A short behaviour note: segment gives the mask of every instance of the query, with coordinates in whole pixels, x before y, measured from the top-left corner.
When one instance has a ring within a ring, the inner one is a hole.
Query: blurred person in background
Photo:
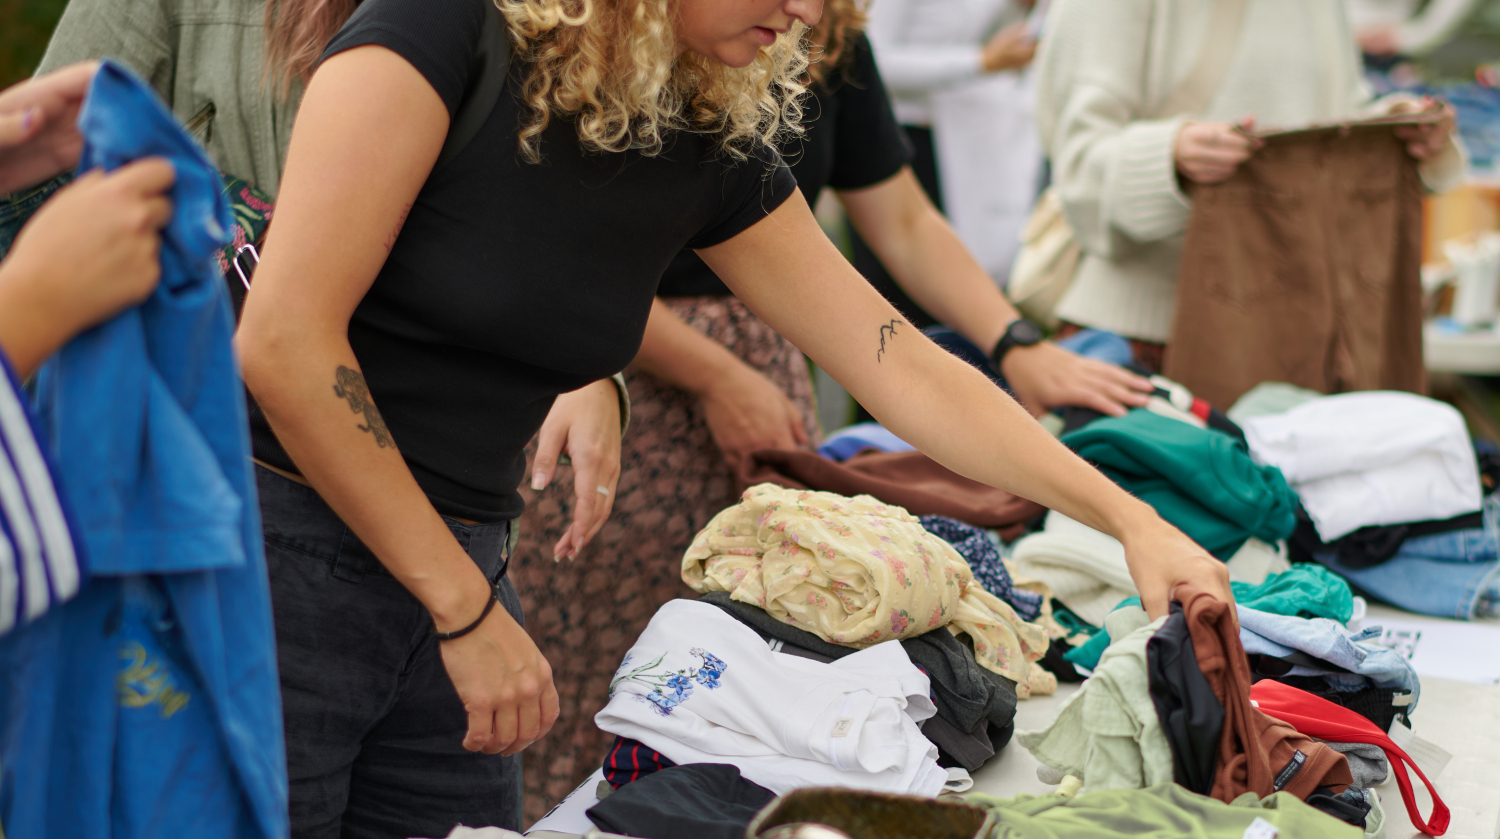
[[[1041,155],[1031,127],[1030,94],[1019,78],[1004,92],[956,103],[945,112],[939,100],[943,93],[976,87],[975,83],[1006,76],[1016,77],[1030,65],[1037,48],[1036,34],[1026,21],[1035,0],[880,0],[869,5],[868,38],[880,65],[896,116],[913,149],[912,169],[926,194],[939,211],[947,214],[993,279],[1003,285],[1020,224],[1035,195]],[[948,194],[968,179],[980,178],[990,190],[996,185],[989,177],[997,170],[1011,181],[1000,186],[1022,210],[1012,229],[1000,230],[968,217],[975,213],[966,202],[950,203]],[[855,267],[919,326],[924,328],[942,320],[904,292],[858,229],[848,230]],[[964,130],[968,117],[993,117],[973,113],[977,109],[1006,111],[1004,118],[1023,124],[990,143],[955,145],[942,132]],[[994,259],[987,253],[999,243]]]
[[[1418,59],[1433,76],[1471,80],[1479,65],[1500,62],[1500,3],[1494,0],[1347,0],[1351,18],[1362,52],[1373,57],[1385,59],[1401,57]]]
[[[1064,211],[1084,252],[1075,275],[1054,313],[1066,324],[1110,331],[1134,340],[1138,364],[1158,370],[1172,326],[1178,264],[1191,207],[1191,186],[1225,181],[1257,150],[1245,128],[1303,125],[1355,117],[1374,107],[1342,3],[1309,3],[1304,0],[1253,0],[1233,36],[1234,52],[1220,83],[1199,113],[1154,114],[1179,88],[1200,57],[1215,5],[1201,0],[1053,0],[1037,66],[1037,121]],[[1429,188],[1443,190],[1462,177],[1466,162],[1453,137],[1453,113],[1447,106],[1436,124],[1398,129]]]

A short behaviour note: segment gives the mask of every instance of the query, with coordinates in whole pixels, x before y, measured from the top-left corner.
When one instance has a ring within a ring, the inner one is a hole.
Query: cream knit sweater
[[[1186,119],[1229,121],[1253,114],[1261,127],[1294,126],[1354,116],[1373,106],[1341,0],[1248,0],[1240,37],[1225,77],[1209,105],[1199,115],[1155,115],[1199,58],[1215,0],[1053,0],[1039,56],[1036,119],[1065,211],[1085,252],[1073,284],[1056,309],[1061,319],[1159,343],[1168,340],[1173,316],[1177,267],[1191,206],[1177,179],[1173,151],[1176,134]],[[1431,189],[1449,189],[1463,176],[1465,157],[1455,141],[1448,152],[1422,164],[1423,179]]]

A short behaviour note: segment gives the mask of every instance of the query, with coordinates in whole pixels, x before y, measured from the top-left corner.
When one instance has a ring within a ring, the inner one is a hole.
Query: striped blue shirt
[[[0,384],[0,636],[40,618],[50,607],[72,598],[80,589],[85,569],[38,430],[13,370],[0,352],[0,362],[5,368],[4,382]]]

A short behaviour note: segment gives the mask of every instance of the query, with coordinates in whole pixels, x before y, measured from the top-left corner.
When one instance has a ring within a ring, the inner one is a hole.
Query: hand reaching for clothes
[[[1167,615],[1176,589],[1183,584],[1190,584],[1226,603],[1233,603],[1233,597],[1227,565],[1210,555],[1183,533],[1148,509],[1141,517],[1142,525],[1126,533],[1121,538],[1130,571],[1147,613],[1152,620]]]
[[[1221,182],[1232,176],[1240,164],[1249,159],[1254,152],[1262,146],[1263,142],[1249,135],[1255,125],[1255,117],[1247,116],[1238,123],[1188,121],[1179,129],[1174,144],[1174,155],[1177,169],[1182,176],[1195,183],[1210,184]]]
[[[538,450],[533,464],[532,489],[539,491],[546,488],[554,479],[560,455],[566,454],[570,458],[574,474],[574,521],[553,549],[554,559],[573,558],[591,541],[608,519],[612,507],[620,473],[621,433],[618,389],[612,380],[604,379],[558,397],[538,434]]]
[[[45,181],[76,166],[82,148],[82,138],[76,127],[76,120],[89,86],[98,67],[98,62],[83,62],[31,79],[20,82],[0,92],[0,195],[8,194]]]
[[[762,449],[793,449],[807,444],[809,440],[800,412],[777,386],[762,374],[741,362],[715,381],[713,386],[700,395],[704,416],[712,437],[731,469],[737,471],[751,452]]]
[[[1050,342],[1045,341],[1028,347],[1014,347],[1004,356],[1001,372],[1024,407],[1034,416],[1039,416],[1052,409],[1071,406],[1092,408],[1110,416],[1123,416],[1129,408],[1144,406],[1154,387],[1148,380],[1116,365],[1080,356]]]

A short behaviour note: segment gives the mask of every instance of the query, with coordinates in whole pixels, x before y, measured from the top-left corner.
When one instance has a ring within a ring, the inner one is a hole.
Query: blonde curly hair
[[[801,97],[808,60],[800,23],[761,52],[747,68],[733,68],[679,47],[675,29],[678,0],[493,0],[506,20],[517,60],[526,67],[521,96],[530,113],[523,117],[519,138],[522,155],[535,162],[541,159],[541,134],[553,117],[571,117],[583,148],[607,153],[635,149],[649,155],[661,153],[671,132],[682,130],[714,135],[723,154],[744,160],[756,139],[770,145],[801,131]]]

